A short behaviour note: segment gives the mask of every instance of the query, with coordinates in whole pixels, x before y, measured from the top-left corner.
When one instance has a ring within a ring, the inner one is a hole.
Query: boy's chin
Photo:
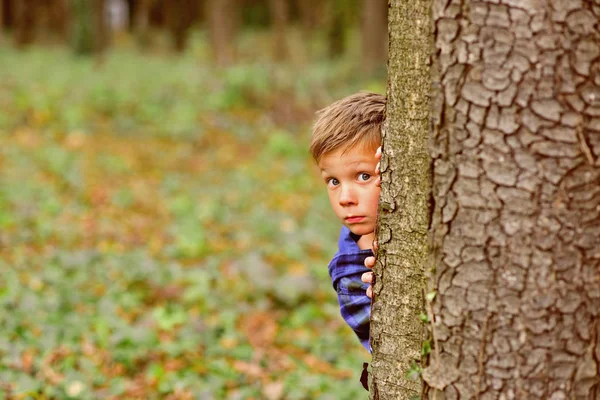
[[[374,228],[373,228],[362,226],[356,227],[358,226],[345,226],[354,234],[358,236],[362,236],[371,234],[374,232]]]

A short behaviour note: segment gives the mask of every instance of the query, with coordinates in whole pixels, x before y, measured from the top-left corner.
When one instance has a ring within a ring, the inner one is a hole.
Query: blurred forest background
[[[385,91],[387,37],[386,0],[0,0],[0,392],[0,399],[132,398],[205,399],[356,399],[368,396],[358,382],[363,362],[370,358],[341,318],[326,266],[337,247],[338,226],[307,150],[313,112],[339,98],[359,90]]]

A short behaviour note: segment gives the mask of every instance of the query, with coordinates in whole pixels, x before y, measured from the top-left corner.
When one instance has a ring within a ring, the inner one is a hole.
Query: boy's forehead
[[[342,164],[350,166],[353,164],[357,164],[365,162],[375,161],[375,152],[378,147],[363,145],[359,144],[351,147],[339,148],[330,152],[323,154],[318,164],[321,169],[326,168],[334,164]]]

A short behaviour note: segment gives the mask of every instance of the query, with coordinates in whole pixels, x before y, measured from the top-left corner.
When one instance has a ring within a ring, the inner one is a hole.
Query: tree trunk
[[[214,57],[217,64],[222,66],[232,64],[235,59],[235,37],[239,22],[239,8],[236,0],[207,0],[207,16],[209,28],[209,34]]]
[[[324,31],[326,16],[327,2],[320,0],[298,0],[296,3],[301,26],[301,32],[303,39],[303,49],[306,55],[304,58],[308,57],[309,58],[316,53],[315,42],[314,38]]]
[[[421,393],[420,381],[405,378],[413,364],[421,365],[421,345],[425,330],[418,317],[423,308],[424,272],[429,259],[428,240],[430,181],[430,161],[427,148],[428,138],[430,81],[429,62],[431,45],[430,10],[431,0],[392,0],[389,18],[389,28],[393,38],[390,43],[386,119],[383,131],[382,185],[381,189],[378,234],[379,249],[375,271],[376,283],[374,287],[375,297],[371,322],[371,338],[373,351],[371,395],[375,399],[410,399]]]
[[[165,4],[166,10],[165,9],[168,28],[171,33],[175,50],[178,52],[184,51],[187,44],[190,29],[195,21],[197,13],[197,4],[198,0],[172,0],[167,4]]]
[[[387,61],[388,38],[387,11],[388,7],[387,0],[363,0],[362,11],[362,51],[363,59],[361,64],[364,71],[369,73],[379,68],[384,69]]]
[[[72,27],[71,31],[72,37],[72,45],[76,54],[85,55],[94,54],[98,56],[98,61],[101,61],[101,55],[108,43],[108,29],[105,16],[104,0],[71,0],[72,22]]]
[[[8,31],[14,30],[15,24],[15,5],[13,1],[9,0],[0,0],[0,3],[2,7],[3,27],[5,33]]]
[[[346,35],[347,29],[344,17],[344,8],[343,4],[340,4],[340,0],[330,0],[327,2],[329,19],[327,27],[328,50],[330,58],[336,58],[341,56],[344,54],[346,46]]]
[[[47,44],[52,37],[54,32],[52,32],[51,20],[50,20],[52,13],[52,5],[50,2],[42,1],[34,5],[31,11],[34,13],[35,24],[34,33],[34,38],[39,42],[43,44]]]
[[[152,0],[137,0],[132,11],[133,17],[133,30],[138,42],[141,47],[145,49],[149,47],[151,43],[150,38],[150,15]]]
[[[50,21],[51,29],[57,36],[61,41],[66,42],[68,41],[69,31],[69,11],[68,0],[54,0],[51,8],[51,12]]]
[[[14,2],[15,16],[15,25],[14,40],[17,47],[23,47],[33,43],[35,36],[36,22],[35,7],[34,0],[19,0]]]
[[[4,1],[0,0],[0,43],[1,45],[4,41],[4,37],[6,30],[5,20],[4,13]]]
[[[277,61],[284,61],[288,56],[288,50],[286,40],[286,31],[289,21],[289,7],[288,0],[269,0],[269,9],[272,23],[274,43],[273,45],[274,59]]]
[[[322,3],[320,0],[298,0],[297,4],[303,31],[303,34],[311,35],[313,31],[318,25],[319,14]]]
[[[434,337],[437,346],[424,377],[431,387],[443,390],[445,398],[594,399],[600,398],[599,347],[600,277],[600,52],[600,33],[597,26],[600,10],[592,1],[504,1],[505,5],[468,1],[463,4],[468,14],[442,0],[433,0],[437,55],[435,59],[442,91],[436,96],[432,153],[434,160],[434,253],[438,254],[433,282],[436,287]]]
[[[110,39],[110,32],[106,18],[106,0],[93,0],[92,13],[93,11],[93,17],[94,35],[93,39],[94,45],[94,52],[98,55],[102,54],[107,47]]]
[[[435,29],[434,84],[431,143],[433,208],[430,235],[432,239],[429,283],[438,295],[426,305],[433,348],[422,376],[426,384],[426,399],[600,399],[600,34],[598,27],[600,8],[590,0],[507,1],[497,4],[465,0],[460,3],[432,0]],[[381,366],[388,349],[395,349],[400,367],[405,363],[403,346],[413,327],[384,322],[384,305],[401,304],[396,314],[402,314],[408,303],[385,297],[388,290],[401,299],[412,293],[413,281],[399,285],[392,278],[416,270],[408,265],[403,272],[393,268],[386,249],[380,256],[384,265],[377,273],[379,298],[374,304],[374,391],[381,393],[381,380],[393,387],[406,386],[403,379],[375,373],[380,368],[394,368],[391,361]],[[401,46],[402,29],[393,25],[401,2],[392,1],[388,132],[398,120],[392,112],[398,88],[404,89],[407,82],[394,76],[403,68],[395,62],[394,48]],[[402,192],[392,196],[386,194],[391,182],[411,185],[411,170],[394,167],[392,157],[383,175],[382,204],[394,204],[394,199],[401,199],[399,221],[412,215],[410,198]],[[406,240],[403,230],[390,229],[383,210],[379,237],[381,244],[394,234],[389,246],[399,241],[405,246]],[[385,134],[384,143],[385,154],[404,155],[404,147],[387,143],[391,135]],[[423,92],[414,90],[401,99],[406,103]],[[407,250],[398,257],[411,258],[413,253]],[[392,393],[378,398],[400,398]],[[410,135],[403,141],[414,143]],[[410,69],[420,70],[415,62]]]

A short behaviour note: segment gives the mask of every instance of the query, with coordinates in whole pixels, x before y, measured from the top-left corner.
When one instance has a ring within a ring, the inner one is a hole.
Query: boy
[[[372,282],[372,275],[364,265],[372,267],[374,259],[372,249],[375,232],[380,183],[378,162],[380,158],[381,126],[384,119],[386,101],[384,96],[372,93],[361,92],[347,97],[332,104],[317,113],[317,118],[313,128],[310,150],[321,171],[322,178],[326,184],[330,202],[334,212],[342,223],[338,251],[329,264],[329,271],[334,288],[337,292],[342,316],[354,331],[365,348],[370,352],[369,330],[371,299],[371,289],[367,284]]]

